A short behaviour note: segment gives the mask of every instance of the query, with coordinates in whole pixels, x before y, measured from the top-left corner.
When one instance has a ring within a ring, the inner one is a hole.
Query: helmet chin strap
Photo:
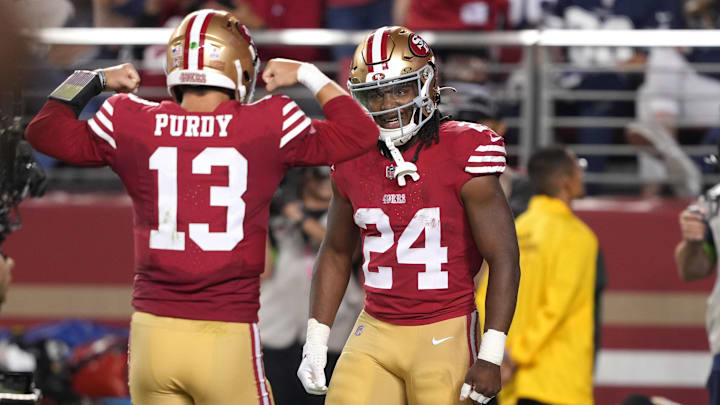
[[[402,155],[390,138],[384,139],[385,144],[390,152],[396,165],[394,177],[397,179],[398,183],[401,187],[406,185],[405,176],[410,176],[413,181],[418,181],[420,176],[417,172],[417,168],[414,163],[405,161]]]

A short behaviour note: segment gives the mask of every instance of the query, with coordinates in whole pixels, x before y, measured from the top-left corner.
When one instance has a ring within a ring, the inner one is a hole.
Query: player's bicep
[[[70,108],[56,101],[48,101],[28,126],[25,133],[27,139],[35,149],[50,156],[72,164],[87,166],[99,166],[107,164],[116,146],[112,135],[113,131],[108,129],[101,121],[100,125],[95,121],[82,121],[77,119]],[[103,113],[104,120],[113,128],[112,124]],[[106,139],[101,138],[98,133],[102,134]]]
[[[461,196],[475,243],[482,256],[492,265],[496,260],[509,259],[515,260],[518,255],[517,241],[514,224],[511,212],[497,176],[482,176],[473,178],[464,183],[461,189]]]

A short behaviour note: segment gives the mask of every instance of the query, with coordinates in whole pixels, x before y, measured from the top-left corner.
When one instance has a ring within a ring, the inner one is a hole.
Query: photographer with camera
[[[682,239],[676,247],[675,258],[678,272],[681,279],[687,282],[703,279],[712,275],[717,267],[717,250],[715,241],[720,239],[720,217],[718,213],[718,204],[720,200],[720,183],[709,190],[700,198],[696,204],[691,205],[680,214],[679,219]],[[710,347],[713,357],[711,371],[707,384],[711,405],[720,405],[720,282],[718,277],[708,302],[706,323]]]

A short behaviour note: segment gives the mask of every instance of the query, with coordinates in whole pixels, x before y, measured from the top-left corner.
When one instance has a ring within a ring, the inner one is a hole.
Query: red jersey
[[[409,6],[405,25],[413,31],[424,30],[480,30],[491,31],[505,28],[508,16],[508,0],[413,0]]]
[[[133,292],[133,305],[136,310],[169,317],[238,322],[256,322],[259,305],[259,274],[263,272],[270,201],[286,170],[295,165],[324,165],[354,157],[374,146],[377,139],[377,126],[349,96],[336,97],[323,107],[328,121],[311,120],[287,96],[273,96],[245,106],[233,100],[222,103],[212,113],[189,113],[174,102],[153,103],[131,95],[115,95],[106,101],[92,119],[80,122],[68,106],[49,100],[27,128],[26,137],[37,150],[70,163],[91,166],[109,165],[120,177],[133,201],[136,267]]]
[[[364,259],[363,268],[366,297],[365,310],[376,318],[393,324],[406,325],[425,324],[468,314],[475,309],[473,277],[479,270],[483,260],[475,244],[460,195],[461,187],[474,176],[497,175],[505,170],[505,151],[503,139],[485,126],[463,122],[451,121],[440,125],[440,143],[422,149],[417,162],[419,181],[409,180],[403,188],[391,174],[395,164],[374,150],[350,161],[334,165],[333,179],[341,195],[351,203],[354,209],[354,221],[360,229]],[[402,154],[407,161],[412,159],[415,148],[410,148]]]

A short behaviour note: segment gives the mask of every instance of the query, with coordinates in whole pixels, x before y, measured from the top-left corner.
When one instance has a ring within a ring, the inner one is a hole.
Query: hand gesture
[[[124,64],[102,69],[106,77],[106,83],[105,90],[110,91],[114,91],[122,93],[135,92],[140,84],[140,77],[137,71],[133,65],[129,63]]]
[[[706,225],[704,221],[704,216],[697,206],[690,206],[680,214],[679,219],[680,226],[683,239],[690,242],[698,242],[703,240],[706,230]]]
[[[297,74],[298,70],[302,63],[294,60],[278,58],[274,58],[269,61],[262,74],[262,79],[266,82],[266,91],[271,92],[279,88],[291,86],[298,83]]]
[[[460,401],[464,401],[469,397],[475,404],[486,404],[501,390],[501,376],[500,367],[488,361],[477,359],[468,371],[465,378],[465,382],[461,388]]]

